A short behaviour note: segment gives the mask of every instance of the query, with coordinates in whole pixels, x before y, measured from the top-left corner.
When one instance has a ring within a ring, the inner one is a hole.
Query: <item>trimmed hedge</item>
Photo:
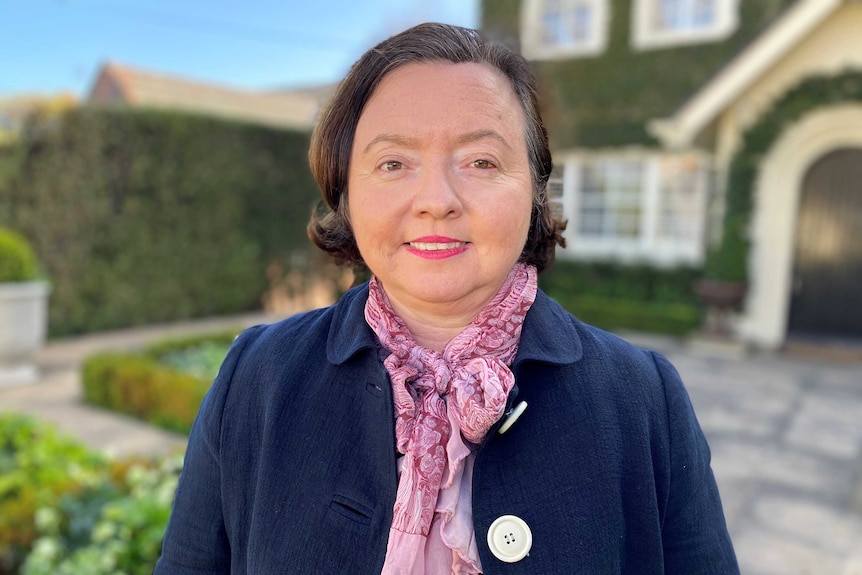
[[[35,254],[26,238],[11,230],[0,227],[0,283],[11,282],[23,282],[35,280],[39,274]]]
[[[581,320],[607,330],[627,329],[648,332],[682,335],[696,330],[700,326],[701,312],[698,300],[691,287],[700,273],[699,268],[687,267],[660,269],[645,265],[629,265],[605,262],[583,262],[557,261],[552,269],[540,277],[540,286],[566,309]]]
[[[150,347],[139,353],[109,353],[92,356],[85,361],[82,368],[82,379],[85,401],[91,404],[127,414],[167,429],[182,433],[189,432],[200,405],[216,374],[209,370],[202,370],[195,366],[185,365],[170,361],[170,357],[178,352],[202,349],[217,367],[238,332],[224,334],[200,336],[163,342]]]
[[[9,197],[11,182],[19,170],[21,154],[20,146],[15,145],[14,142],[4,142],[0,144],[0,223],[10,221],[9,208],[9,204],[3,199]]]
[[[161,111],[84,108],[49,117],[34,116],[24,129],[14,150],[3,153],[6,169],[15,171],[0,178],[0,222],[28,236],[54,288],[49,309],[50,335],[57,336],[256,309],[269,284],[265,271],[274,264],[287,272],[309,261],[310,244],[304,232],[308,217],[319,196],[306,162],[310,135],[193,115]]]
[[[609,331],[624,330],[633,330],[650,333],[660,333],[674,335],[684,335],[692,332],[700,326],[701,314],[699,308],[693,305],[650,302],[598,296],[569,294],[556,294],[555,299],[580,320]]]

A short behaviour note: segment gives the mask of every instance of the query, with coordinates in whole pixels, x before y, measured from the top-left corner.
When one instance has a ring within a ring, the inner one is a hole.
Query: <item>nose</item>
[[[424,166],[417,181],[413,201],[414,214],[419,215],[427,215],[437,219],[442,219],[456,217],[460,215],[463,207],[458,192],[454,176],[445,165],[432,164]]]

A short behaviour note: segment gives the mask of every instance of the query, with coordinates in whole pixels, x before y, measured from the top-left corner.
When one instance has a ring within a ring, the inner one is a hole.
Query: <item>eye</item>
[[[495,167],[491,161],[484,159],[480,159],[472,162],[472,166],[482,170],[491,169]]]
[[[381,164],[381,169],[387,172],[391,172],[399,170],[403,167],[402,163],[398,161],[386,161]]]

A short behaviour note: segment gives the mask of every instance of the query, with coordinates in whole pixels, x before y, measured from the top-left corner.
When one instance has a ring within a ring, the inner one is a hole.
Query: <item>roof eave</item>
[[[734,58],[710,81],[685,102],[673,116],[655,119],[647,123],[647,131],[669,149],[690,147],[701,131],[746,90],[765,72],[784,56],[808,34],[836,10],[845,0],[800,0],[748,47]]]

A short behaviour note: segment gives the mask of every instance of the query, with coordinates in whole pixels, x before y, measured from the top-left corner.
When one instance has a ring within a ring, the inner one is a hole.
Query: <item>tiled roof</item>
[[[91,90],[88,101],[97,104],[125,104],[130,106],[182,110],[282,128],[311,129],[320,106],[326,101],[314,90],[307,90],[268,92],[256,92],[209,84],[149,71],[145,71],[114,63],[108,63],[103,66]]]

